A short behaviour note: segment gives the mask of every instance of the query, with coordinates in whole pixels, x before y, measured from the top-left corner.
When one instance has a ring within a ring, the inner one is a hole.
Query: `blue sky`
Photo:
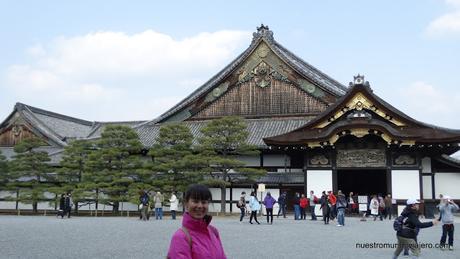
[[[7,117],[16,102],[21,102],[37,107],[88,120],[111,121],[152,119],[164,112],[210,78],[250,45],[252,34],[261,23],[267,24],[274,33],[275,39],[297,55],[346,86],[357,73],[364,74],[377,95],[418,120],[441,126],[460,129],[458,114],[460,107],[460,0],[407,0],[394,2],[384,1],[292,1],[285,3],[278,1],[152,1],[51,1],[0,1],[0,8],[0,121]]]

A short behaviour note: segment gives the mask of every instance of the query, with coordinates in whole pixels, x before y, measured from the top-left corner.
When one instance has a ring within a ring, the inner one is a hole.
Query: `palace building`
[[[431,202],[441,193],[447,193],[455,199],[460,199],[460,161],[450,156],[460,149],[460,130],[442,128],[415,120],[380,98],[372,90],[370,84],[359,75],[346,87],[298,57],[276,41],[268,26],[261,25],[254,34],[250,46],[228,65],[183,100],[157,118],[142,122],[110,122],[106,123],[90,122],[43,110],[19,103],[0,126],[0,149],[10,158],[13,146],[21,139],[33,135],[40,137],[50,145],[44,149],[48,150],[54,162],[58,162],[63,149],[70,140],[77,138],[97,138],[106,124],[119,124],[130,125],[136,130],[146,150],[152,147],[162,125],[169,122],[180,122],[188,126],[195,136],[199,136],[201,128],[210,120],[224,116],[241,116],[247,121],[249,134],[248,143],[256,145],[260,148],[261,155],[240,157],[248,166],[267,169],[268,173],[256,182],[265,184],[267,190],[277,197],[281,191],[307,193],[313,189],[318,196],[322,190],[330,190],[365,194],[390,193],[401,203],[408,198],[420,198]],[[257,187],[252,183],[240,183],[229,188],[227,197],[234,201],[238,200],[240,191]],[[216,189],[213,195],[216,200],[220,199],[220,192]],[[214,210],[220,211],[220,204],[214,204]],[[228,205],[234,211],[238,210],[229,201]]]

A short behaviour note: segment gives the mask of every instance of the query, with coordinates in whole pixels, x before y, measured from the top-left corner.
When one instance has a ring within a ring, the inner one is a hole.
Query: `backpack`
[[[393,229],[398,232],[402,230],[404,227],[405,221],[406,223],[407,217],[405,216],[401,215],[399,216],[394,220],[393,225]]]
[[[243,202],[241,199],[237,202],[237,206],[236,204],[237,208],[241,208],[244,207]]]
[[[142,196],[141,198],[141,202],[143,205],[147,205],[148,203],[148,197],[146,196]]]

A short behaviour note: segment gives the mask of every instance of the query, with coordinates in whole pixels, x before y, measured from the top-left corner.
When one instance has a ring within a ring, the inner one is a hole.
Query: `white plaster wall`
[[[14,206],[16,206],[16,202],[6,201],[0,201],[0,209],[13,209],[17,208]]]
[[[402,199],[415,198],[420,199],[420,191],[419,170],[392,170],[391,175],[392,173],[392,186],[393,198],[398,199]]]
[[[277,166],[284,167],[285,165],[285,158],[286,160],[286,166],[290,167],[290,158],[289,156],[279,155],[268,154],[264,154],[263,157],[264,160],[263,161],[264,166]]]
[[[429,157],[424,157],[421,162],[422,162],[422,172],[425,173],[431,173],[431,158]]]
[[[327,191],[332,190],[332,170],[308,170],[307,173],[307,193],[308,195],[312,189],[317,197],[320,198],[320,196],[322,191]]]
[[[244,162],[246,166],[260,166],[260,156],[240,156],[239,155],[238,160]]]
[[[435,193],[436,197],[439,197],[439,194],[448,195],[452,197],[454,199],[460,199],[460,173],[436,173],[435,176]]]
[[[432,199],[432,181],[431,176],[422,176],[423,186],[423,199]]]

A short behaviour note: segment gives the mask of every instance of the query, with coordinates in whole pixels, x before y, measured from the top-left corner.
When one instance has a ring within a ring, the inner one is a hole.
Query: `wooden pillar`
[[[391,174],[392,168],[392,159],[393,159],[391,151],[389,148],[387,148],[386,153],[387,160],[386,163],[386,174],[387,190],[387,194],[389,194],[393,195],[392,190],[392,172]]]
[[[334,149],[330,151],[330,155],[332,164],[332,184],[333,190],[332,190],[335,194],[338,190],[338,180],[337,163],[336,159],[337,157],[337,153],[335,149]]]

